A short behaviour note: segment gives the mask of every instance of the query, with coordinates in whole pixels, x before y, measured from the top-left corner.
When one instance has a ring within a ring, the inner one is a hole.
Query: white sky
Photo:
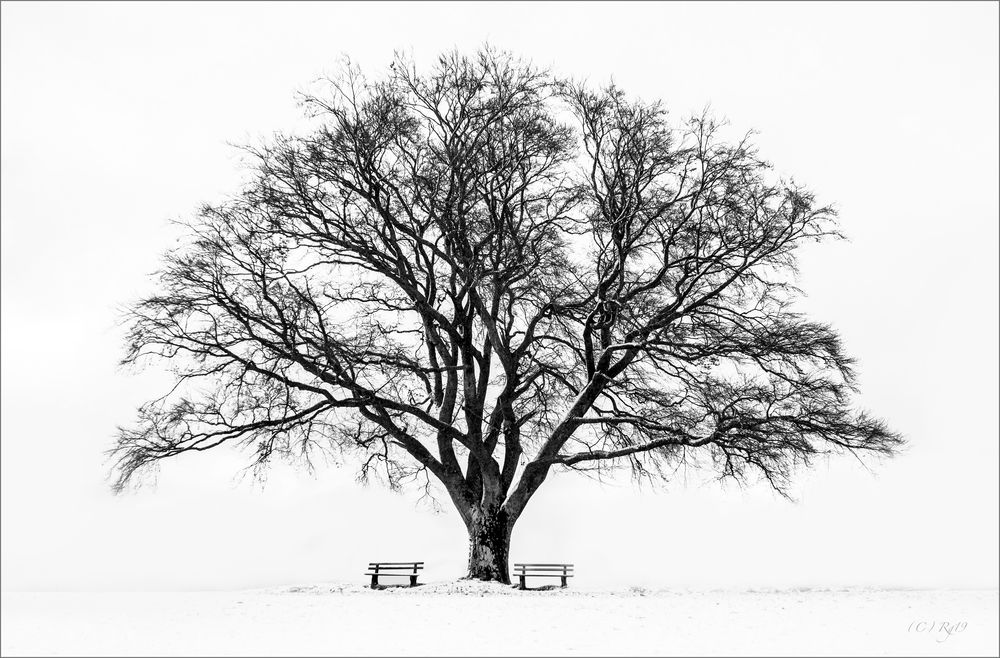
[[[670,585],[708,587],[863,585],[997,587],[998,573],[998,9],[997,3],[415,4],[77,4],[3,3],[2,8],[2,516],[2,588],[7,589],[136,589],[223,588],[327,580],[360,580],[366,561],[423,559],[430,580],[461,576],[466,558],[465,529],[452,509],[436,515],[416,498],[353,483],[353,466],[309,476],[278,468],[264,491],[232,479],[246,459],[232,452],[184,457],[163,466],[158,487],[115,499],[107,490],[102,451],[110,447],[115,426],[131,422],[135,405],[160,393],[165,377],[154,372],[136,376],[116,371],[122,343],[116,308],[151,289],[147,275],[174,236],[167,222],[231,191],[241,174],[231,144],[293,127],[299,115],[292,96],[346,54],[369,70],[386,66],[394,49],[411,49],[419,63],[452,46],[471,51],[487,40],[567,74],[617,82],[646,99],[663,98],[678,118],[709,104],[739,130],[758,129],[761,154],[838,206],[851,242],[819,246],[803,254],[801,284],[810,295],[802,307],[838,328],[860,364],[863,403],[909,437],[908,453],[867,472],[850,458],[832,459],[800,478],[794,505],[757,486],[745,491],[678,480],[657,492],[635,490],[626,480],[601,486],[573,473],[549,479],[514,530],[512,561],[575,561],[578,586]]]

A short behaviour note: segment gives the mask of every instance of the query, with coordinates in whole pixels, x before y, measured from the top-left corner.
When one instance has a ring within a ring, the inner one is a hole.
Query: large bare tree
[[[705,115],[673,126],[661,104],[635,101],[613,85],[596,89],[557,78],[507,53],[486,49],[472,56],[448,53],[425,73],[401,57],[376,81],[350,66],[305,102],[314,127],[249,149],[251,177],[233,201],[204,208],[186,227],[188,241],[166,255],[156,293],[131,307],[126,364],[165,358],[178,381],[166,396],[141,407],[137,424],[120,430],[114,454],[117,490],[159,460],[228,443],[252,449],[256,467],[277,456],[308,460],[325,451],[356,454],[364,476],[377,474],[394,487],[410,481],[443,486],[469,530],[469,577],[508,582],[508,545],[515,522],[552,470],[629,467],[642,476],[666,475],[679,463],[693,461],[738,481],[761,478],[783,494],[795,469],[822,452],[892,454],[902,440],[881,421],[853,408],[854,372],[835,331],[793,312],[795,251],[803,243],[838,237],[833,211],[796,184],[779,180],[746,139],[726,142],[718,125]]]

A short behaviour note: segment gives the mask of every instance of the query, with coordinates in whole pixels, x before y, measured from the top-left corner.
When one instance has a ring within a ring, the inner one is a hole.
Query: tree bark
[[[473,513],[468,527],[470,544],[468,571],[467,578],[510,584],[508,565],[509,548],[512,526],[505,511],[500,506],[476,509]]]

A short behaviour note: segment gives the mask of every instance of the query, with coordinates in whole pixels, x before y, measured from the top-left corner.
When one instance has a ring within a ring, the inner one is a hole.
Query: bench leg
[[[561,576],[561,587],[563,588],[567,587],[567,577],[565,576]]]
[[[417,585],[417,576],[417,574],[410,575],[410,587],[413,587]]]
[[[522,575],[520,576],[519,577],[519,589],[523,590],[526,589],[525,578],[526,577]]]
[[[377,588],[378,582],[378,575],[373,574],[371,577],[371,582],[370,587],[373,589]]]

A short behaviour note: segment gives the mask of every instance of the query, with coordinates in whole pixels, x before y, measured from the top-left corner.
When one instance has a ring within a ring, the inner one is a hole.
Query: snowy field
[[[615,592],[572,589],[523,592],[504,586],[460,581],[374,591],[359,585],[332,585],[231,592],[162,593],[2,593],[1,646],[3,656],[32,655],[769,655],[998,655],[998,591],[861,590],[695,591],[633,589]]]

